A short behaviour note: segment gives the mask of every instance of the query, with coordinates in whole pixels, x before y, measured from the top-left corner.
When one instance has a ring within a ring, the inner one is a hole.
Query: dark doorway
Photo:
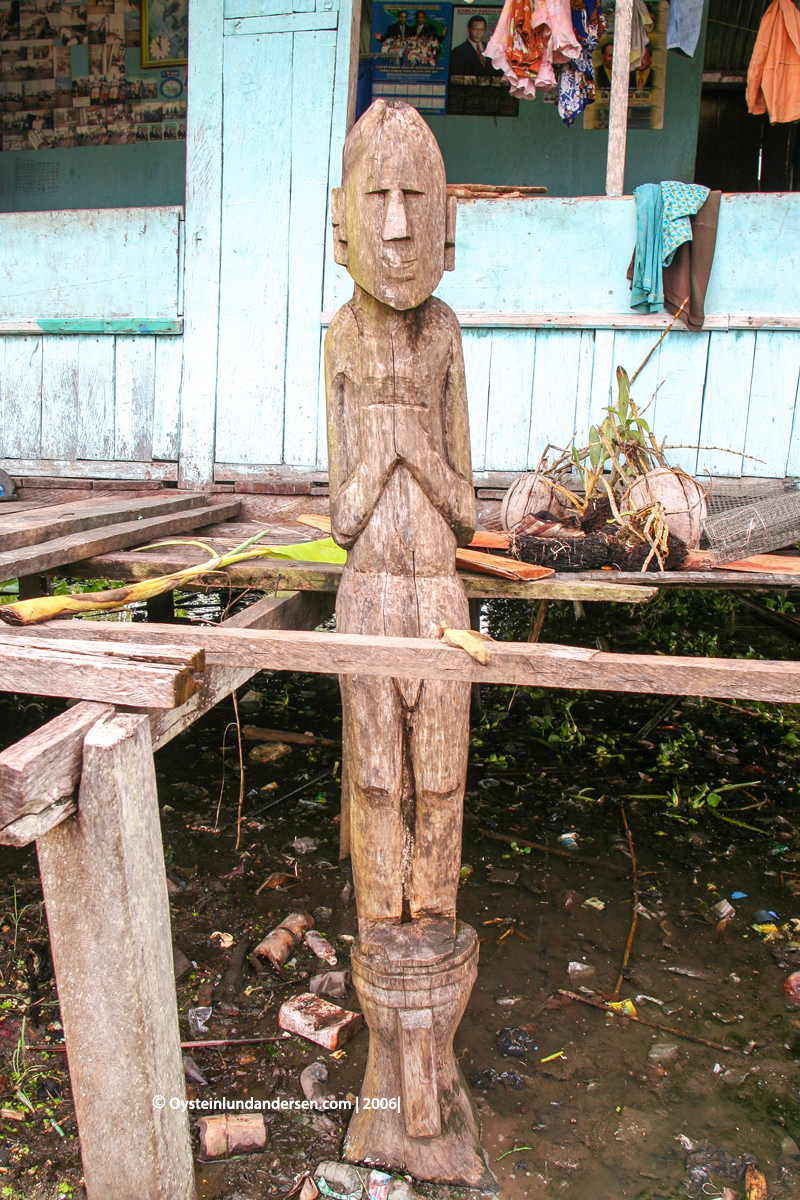
[[[704,86],[701,101],[694,181],[710,188],[727,192],[786,191],[798,190],[800,186],[800,173],[797,160],[800,147],[795,124],[770,125],[768,115],[752,116],[747,109],[744,85]]]

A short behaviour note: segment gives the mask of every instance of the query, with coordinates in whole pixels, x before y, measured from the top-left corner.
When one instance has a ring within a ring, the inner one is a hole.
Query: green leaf
[[[721,796],[716,793],[712,792],[706,797],[706,801],[709,807],[716,808],[720,804],[721,800]]]
[[[599,441],[590,444],[589,455],[590,463],[592,468],[596,469],[603,457],[603,449]]]
[[[292,545],[284,545],[264,547],[259,548],[268,551],[267,557],[297,561],[316,562],[335,564],[345,564],[347,556],[347,552],[336,544],[331,537]]]

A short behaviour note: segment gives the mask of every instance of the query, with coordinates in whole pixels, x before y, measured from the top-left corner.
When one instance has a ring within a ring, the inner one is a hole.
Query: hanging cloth
[[[667,40],[667,49],[679,50],[689,57],[693,57],[700,36],[704,0],[670,0]]]
[[[774,0],[762,18],[748,71],[747,94],[748,111],[752,114],[758,115],[768,111],[771,124],[791,122],[800,119],[800,14],[791,0]]]
[[[721,195],[721,191],[711,191],[695,216],[690,217],[692,239],[680,245],[675,252],[671,264],[663,268],[664,308],[675,315],[685,300],[689,296],[688,310],[684,309],[683,318],[692,330],[701,330],[704,323],[704,303],[714,257]]]
[[[635,189],[637,229],[637,238],[631,270],[632,288],[631,308],[643,308],[648,312],[659,311],[663,304],[662,259],[663,202],[661,186],[657,184],[644,184]]]
[[[545,32],[549,37],[549,29],[541,25],[535,26],[530,0],[505,0],[500,17],[485,50],[485,55],[504,76],[511,86],[511,94],[521,98],[535,98],[535,80],[540,68],[544,54]],[[543,0],[538,0],[537,7],[543,4]]]
[[[681,244],[692,240],[692,228],[689,217],[697,213],[709,195],[709,189],[701,185],[683,183],[675,181],[661,182],[662,202],[662,263],[667,267],[672,261],[675,251]]]
[[[565,124],[571,125],[575,119],[595,98],[593,53],[607,24],[601,9],[601,0],[582,0],[582,3],[572,5],[572,19],[574,31],[581,48],[580,57],[565,64],[562,68],[559,81],[558,112]]]
[[[653,18],[644,0],[634,0],[631,36],[630,63],[630,69],[635,70],[640,65],[645,49],[649,43],[648,32],[653,29],[654,23]]]

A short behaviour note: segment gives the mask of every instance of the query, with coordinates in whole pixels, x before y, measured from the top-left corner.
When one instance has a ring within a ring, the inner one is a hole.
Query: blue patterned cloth
[[[581,46],[581,53],[579,57],[564,64],[559,70],[559,88],[558,111],[562,121],[569,126],[575,119],[595,98],[593,53],[606,26],[606,21],[601,11],[601,0],[572,0],[571,11],[573,29]]]
[[[669,266],[678,247],[685,242],[692,240],[692,232],[689,217],[696,214],[709,195],[709,189],[701,185],[689,184],[673,181],[661,182],[662,206],[662,262],[664,266]]]
[[[662,245],[663,211],[662,187],[657,184],[645,184],[635,189],[637,228],[637,239],[633,267],[631,308],[643,308],[647,312],[659,311],[663,305],[662,262]]]

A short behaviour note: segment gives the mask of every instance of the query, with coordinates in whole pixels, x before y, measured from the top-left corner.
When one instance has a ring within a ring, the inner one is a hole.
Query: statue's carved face
[[[417,307],[433,293],[445,269],[448,211],[444,165],[432,134],[417,113],[407,105],[390,107],[379,101],[363,117],[354,131],[356,142],[346,149],[343,187],[334,194],[333,218],[336,228],[336,260],[345,264],[356,283],[372,296],[400,311]]]

